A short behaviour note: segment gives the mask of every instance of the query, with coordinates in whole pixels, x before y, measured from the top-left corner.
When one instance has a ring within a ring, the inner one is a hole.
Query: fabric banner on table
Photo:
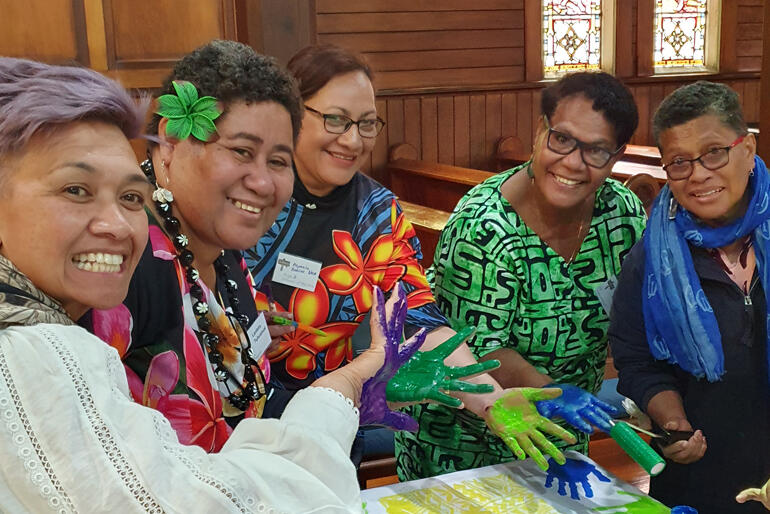
[[[628,484],[617,479],[588,458],[576,452],[565,452],[567,463],[563,466],[552,464],[547,471],[542,471],[531,459],[452,473],[427,479],[413,481],[361,491],[365,514],[455,514],[464,513],[495,514],[560,514],[611,513],[667,514],[671,510]]]

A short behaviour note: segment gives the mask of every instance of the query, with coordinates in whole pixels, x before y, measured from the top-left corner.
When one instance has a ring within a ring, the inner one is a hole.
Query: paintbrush
[[[296,329],[319,336],[326,337],[328,334],[319,329],[306,324],[302,323],[282,317],[283,316],[272,315],[271,318],[273,323],[278,325],[291,326]]]

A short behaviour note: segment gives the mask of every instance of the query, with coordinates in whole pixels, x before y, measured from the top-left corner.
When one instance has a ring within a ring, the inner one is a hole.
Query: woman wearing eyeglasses
[[[670,505],[688,504],[703,513],[762,512],[761,504],[738,507],[733,499],[741,489],[765,479],[770,473],[770,420],[767,347],[768,255],[770,231],[770,181],[764,164],[755,154],[755,137],[747,131],[737,94],[726,86],[702,81],[680,88],[664,100],[654,116],[653,130],[669,180],[655,202],[644,238],[631,252],[622,270],[613,306],[610,340],[619,377],[619,391],[634,400],[651,417],[659,432],[672,434],[659,445],[669,464],[663,473],[651,480],[651,495]]]
[[[459,203],[441,235],[434,261],[436,301],[454,328],[472,324],[478,329],[468,344],[479,359],[499,359],[503,365],[490,373],[504,387],[553,385],[564,390],[561,399],[537,404],[542,415],[562,417],[581,432],[577,444],[569,448],[587,452],[588,434],[594,425],[607,431],[613,409],[594,397],[602,383],[607,355],[608,302],[602,307],[600,290],[610,291],[624,256],[642,234],[645,212],[636,196],[608,175],[637,126],[637,110],[630,92],[616,79],[606,73],[578,73],[567,76],[542,91],[542,115],[530,162],[500,174],[475,187]],[[397,434],[401,478],[436,475],[451,461],[458,470],[510,460],[511,454],[477,417],[434,405],[414,406],[412,414],[421,422],[419,434]],[[451,442],[445,437],[448,432],[463,434]]]
[[[420,263],[421,251],[414,230],[404,216],[392,192],[359,171],[370,154],[384,122],[377,116],[371,69],[359,56],[332,44],[304,48],[291,59],[287,67],[296,79],[306,109],[295,149],[295,182],[292,196],[274,224],[245,257],[261,295],[264,310],[273,302],[275,310],[291,312],[295,320],[313,328],[309,330],[299,327],[285,335],[268,351],[273,377],[290,390],[304,389],[318,377],[349,363],[353,356],[352,336],[372,306],[373,286],[389,293],[399,279],[407,293],[406,338],[423,326],[429,331],[423,349],[430,349],[455,334],[437,307]],[[489,392],[478,394],[445,391],[456,398],[441,394],[431,399],[459,405],[487,419],[490,407],[499,399],[523,394],[519,390],[505,390],[486,373],[468,380]],[[562,455],[537,432],[535,444],[521,446],[545,462],[536,447],[561,460]],[[461,345],[444,363],[459,366],[477,364],[466,345]],[[550,423],[543,429],[571,440],[571,435]],[[366,436],[366,452],[377,453],[371,449],[371,436]],[[385,440],[381,450],[389,450]],[[513,439],[514,430],[505,433]]]

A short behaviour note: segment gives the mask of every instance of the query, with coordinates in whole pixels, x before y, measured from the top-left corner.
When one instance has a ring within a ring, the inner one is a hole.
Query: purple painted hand
[[[423,328],[401,345],[403,326],[406,317],[407,307],[406,294],[398,283],[386,305],[382,291],[378,288],[374,287],[375,299],[371,322],[372,340],[372,347],[382,346],[384,350],[384,363],[377,373],[366,381],[363,386],[359,410],[361,425],[379,424],[387,426],[395,430],[408,430],[414,432],[419,428],[417,422],[407,414],[391,410],[387,404],[386,395],[387,384],[401,366],[413,356],[424,342],[427,333]]]

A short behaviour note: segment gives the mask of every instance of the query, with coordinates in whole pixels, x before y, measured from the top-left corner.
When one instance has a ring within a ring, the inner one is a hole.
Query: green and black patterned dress
[[[459,202],[440,238],[430,279],[433,283],[437,304],[455,329],[473,325],[478,329],[469,344],[476,357],[481,357],[500,348],[513,348],[540,371],[546,373],[556,381],[573,384],[594,393],[601,387],[607,353],[608,316],[594,291],[619,273],[623,258],[641,236],[646,220],[642,205],[634,194],[615,180],[609,179],[598,189],[590,229],[572,263],[568,264],[527,226],[500,192],[501,185],[514,174],[525,168],[526,164],[492,177],[474,188]],[[399,479],[408,480],[503,462],[514,458],[508,447],[488,430],[483,420],[466,410],[459,411],[436,405],[417,405],[407,409],[420,423],[419,433],[400,432],[395,436]],[[587,452],[587,436],[578,432],[579,442],[569,448]]]

